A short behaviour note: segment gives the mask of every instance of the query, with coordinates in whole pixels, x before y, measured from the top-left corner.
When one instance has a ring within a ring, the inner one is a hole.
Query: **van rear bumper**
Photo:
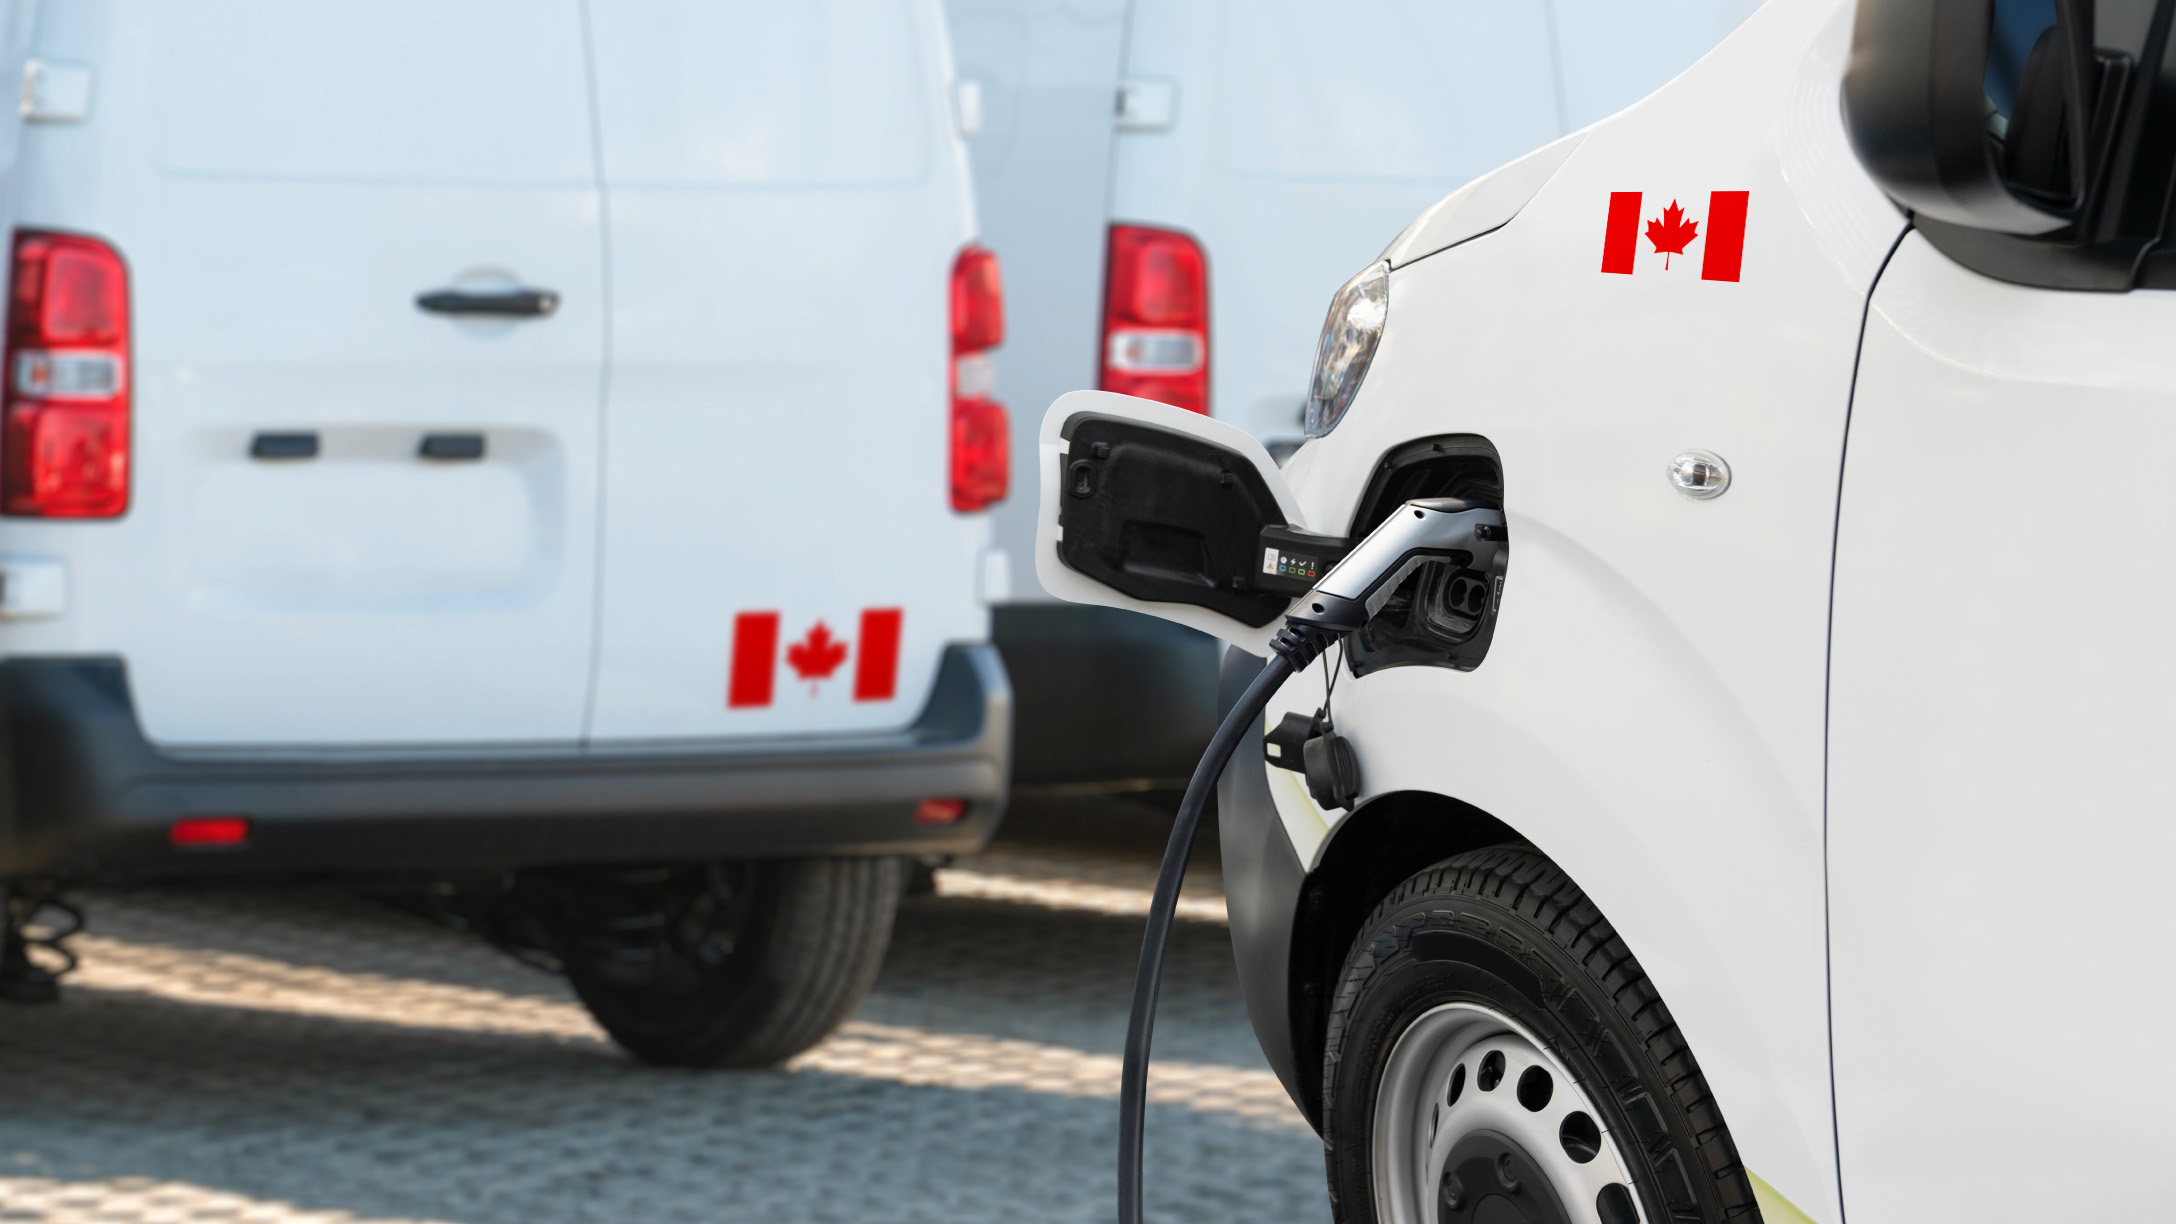
[[[750,741],[408,750],[163,751],[146,740],[136,717],[124,663],[113,657],[0,660],[0,742],[7,784],[0,787],[0,877],[49,876],[76,882],[283,873],[364,873],[510,867],[568,862],[972,852],[988,842],[1002,814],[1010,764],[1012,692],[995,648],[985,645],[948,646],[931,699],[911,728],[877,735]],[[250,820],[249,841],[240,848],[178,850],[168,842],[173,821],[199,815],[242,816]],[[965,817],[946,825],[917,824],[916,806],[932,797],[966,799]]]

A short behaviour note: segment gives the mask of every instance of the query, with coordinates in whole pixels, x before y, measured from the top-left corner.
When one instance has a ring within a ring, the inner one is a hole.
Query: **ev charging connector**
[[[1142,1224],[1146,1081],[1156,1004],[1178,894],[1208,798],[1246,731],[1259,720],[1282,682],[1374,617],[1416,567],[1439,559],[1485,573],[1497,573],[1496,556],[1508,543],[1502,512],[1450,497],[1406,502],[1349,551],[1285,613],[1285,626],[1271,639],[1272,657],[1220,724],[1190,780],[1176,816],[1151,903],[1130,1014],[1123,1061],[1118,1178],[1120,1224]],[[1305,741],[1306,749],[1332,751],[1343,742],[1316,736]],[[1357,773],[1350,772],[1348,801],[1357,798]],[[1491,615],[1501,593],[1489,593]]]

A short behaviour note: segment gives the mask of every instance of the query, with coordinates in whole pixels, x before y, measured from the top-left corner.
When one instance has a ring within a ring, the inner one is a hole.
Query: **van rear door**
[[[580,732],[591,648],[597,428],[602,367],[602,244],[578,0],[312,0],[210,0],[136,10],[149,37],[106,35],[98,98],[85,132],[58,130],[33,152],[26,223],[92,230],[114,241],[131,264],[138,350],[136,499],[117,533],[69,537],[89,634],[121,640],[147,733],[170,744],[236,744],[574,740]],[[96,158],[69,143],[93,135]]]
[[[612,267],[612,365],[606,421],[605,545],[593,738],[763,736],[902,727],[922,708],[945,641],[985,639],[987,616],[976,595],[976,572],[988,516],[953,512],[948,486],[948,290],[954,258],[972,232],[964,148],[953,127],[947,42],[937,4],[924,0],[812,0],[795,4],[659,0],[591,8]]]

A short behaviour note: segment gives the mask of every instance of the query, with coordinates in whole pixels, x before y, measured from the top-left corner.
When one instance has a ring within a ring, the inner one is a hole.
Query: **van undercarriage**
[[[932,695],[914,724],[899,733],[779,741],[418,752],[181,752],[160,750],[141,735],[122,661],[110,657],[0,661],[0,741],[13,785],[0,793],[0,1001],[51,1003],[75,959],[65,943],[84,923],[63,892],[72,886],[343,878],[474,934],[520,958],[565,973],[600,1024],[639,1059],[667,1065],[771,1065],[822,1038],[872,982],[913,865],[981,849],[1002,817],[1011,741],[1011,690],[993,647],[961,644],[947,648]]]

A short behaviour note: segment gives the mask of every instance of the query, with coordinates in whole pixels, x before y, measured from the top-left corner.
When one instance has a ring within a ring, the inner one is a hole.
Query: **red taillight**
[[[915,823],[926,825],[948,825],[963,819],[968,810],[968,803],[962,798],[928,798],[918,804],[914,817]]]
[[[982,510],[1005,497],[1009,486],[1009,426],[1005,408],[995,399],[993,366],[987,352],[1002,342],[1004,331],[1002,288],[997,256],[972,244],[960,253],[953,268],[950,292],[950,321],[952,344],[950,439],[950,492],[952,508],[965,513]]]
[[[106,243],[79,235],[25,232],[16,236],[7,327],[5,390],[0,395],[0,512],[16,516],[102,518],[121,515],[128,505],[130,454],[129,305],[126,267],[117,252]]]
[[[1003,294],[999,263],[995,253],[978,246],[970,246],[961,252],[955,263],[951,292],[951,321],[954,352],[970,352],[993,348],[1002,343],[1004,336]]]
[[[246,818],[230,816],[200,816],[180,818],[169,827],[169,843],[176,848],[231,848],[246,845],[250,832],[250,823]]]
[[[1152,399],[1203,414],[1209,410],[1208,289],[1206,257],[1199,243],[1182,232],[1129,225],[1112,225],[1108,247],[1099,386],[1105,390]]]

